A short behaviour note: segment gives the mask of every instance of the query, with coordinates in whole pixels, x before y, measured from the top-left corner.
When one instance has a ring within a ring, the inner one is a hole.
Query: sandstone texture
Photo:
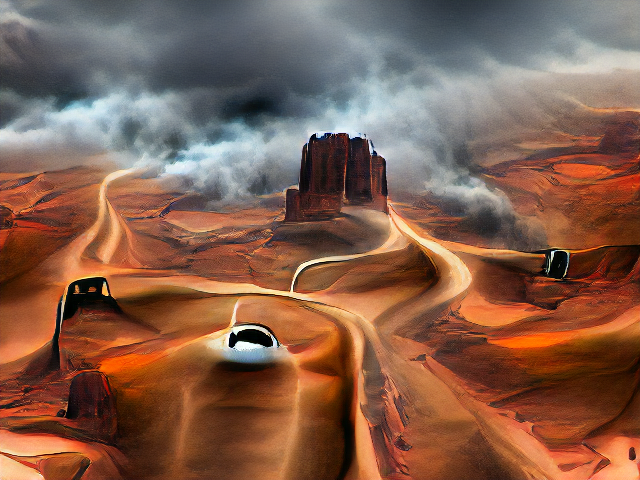
[[[362,137],[350,137],[345,133],[326,133],[320,137],[314,134],[303,148],[302,153],[299,188],[288,189],[286,196],[286,210],[285,221],[291,222],[330,219],[336,217],[344,204],[368,206],[377,210],[387,212],[387,202],[386,163],[384,158],[371,151],[369,141]]]

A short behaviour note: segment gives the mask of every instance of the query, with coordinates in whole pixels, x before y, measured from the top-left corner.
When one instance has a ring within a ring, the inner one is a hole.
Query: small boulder
[[[101,440],[114,440],[117,429],[115,398],[112,392],[107,378],[102,372],[94,371],[88,371],[76,375],[72,380],[70,387],[68,405],[65,418],[78,421],[80,428],[89,429]]]
[[[14,223],[14,215],[12,210],[4,205],[0,205],[0,229],[8,229],[12,227]]]
[[[91,463],[89,458],[79,453],[66,452],[45,457],[38,463],[39,471],[46,480],[79,480],[81,479]]]

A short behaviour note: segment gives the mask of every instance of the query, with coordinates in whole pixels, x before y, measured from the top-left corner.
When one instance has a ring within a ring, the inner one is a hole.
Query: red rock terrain
[[[581,249],[604,245],[637,245],[640,238],[640,174],[640,115],[636,112],[620,112],[608,116],[602,127],[602,135],[598,137],[573,137],[571,146],[545,148],[544,143],[537,143],[535,153],[518,159],[476,168],[481,178],[490,186],[506,194],[521,222],[544,231],[548,245],[564,248]],[[462,214],[448,211],[446,204],[431,195],[409,196],[396,194],[399,209],[438,238],[503,249],[512,239],[495,235],[483,235],[481,225],[471,222]]]
[[[640,291],[638,174],[637,117],[624,115],[581,151],[542,150],[528,158],[482,167],[483,179],[506,194],[524,223],[542,225],[549,246],[568,249],[571,260],[564,280],[543,276],[544,251],[506,250],[506,238],[485,235],[463,216],[454,216],[434,197],[397,196],[390,214],[357,206],[344,207],[335,218],[311,222],[284,223],[285,199],[280,194],[217,208],[201,195],[187,192],[173,178],[145,179],[136,171],[106,172],[88,168],[0,176],[1,251],[0,314],[0,471],[12,478],[159,478],[540,479],[637,479],[640,447]],[[225,342],[235,326],[256,323],[266,326],[280,342],[269,361],[241,363]],[[70,282],[82,277],[106,277],[113,300],[88,300],[56,326],[58,303]]]

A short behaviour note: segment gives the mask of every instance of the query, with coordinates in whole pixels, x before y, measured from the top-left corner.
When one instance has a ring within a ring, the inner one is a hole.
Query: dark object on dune
[[[69,286],[65,294],[62,298],[62,321],[72,317],[80,307],[89,307],[99,305],[106,305],[118,309],[117,303],[111,295],[107,281],[104,277],[92,277],[74,281]]]
[[[58,302],[55,332],[52,341],[52,352],[50,364],[50,369],[58,369],[60,366],[60,358],[59,339],[62,327],[62,322],[74,316],[78,308],[107,307],[116,311],[121,311],[115,299],[111,296],[109,287],[107,281],[104,277],[91,277],[77,280],[71,283]]]
[[[234,326],[229,334],[227,342],[229,348],[233,348],[239,350],[246,350],[260,348],[269,348],[278,347],[279,343],[272,331],[267,326],[256,324],[242,324]]]
[[[545,252],[545,261],[543,269],[544,275],[551,278],[562,279],[566,276],[569,266],[570,255],[568,251],[555,249],[552,249]]]
[[[238,324],[234,325],[224,339],[224,347],[222,350],[223,357],[234,370],[239,369],[243,371],[250,371],[265,368],[277,362],[282,358],[283,350],[274,333],[265,325],[253,324]]]
[[[86,423],[91,422],[91,429],[100,440],[112,440],[116,434],[117,426],[115,400],[107,378],[101,371],[88,371],[76,375],[72,380],[70,387],[68,404],[66,412],[66,418]]]

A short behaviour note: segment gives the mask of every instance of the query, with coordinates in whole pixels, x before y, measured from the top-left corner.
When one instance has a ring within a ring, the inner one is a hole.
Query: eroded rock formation
[[[12,210],[4,205],[0,205],[0,229],[8,229],[12,227],[14,223],[14,214]]]
[[[68,405],[65,417],[75,421],[82,427],[89,429],[97,435],[99,439],[110,441],[114,439],[117,429],[115,399],[106,376],[101,371],[89,371],[80,373],[74,377],[70,385]]]
[[[329,219],[339,214],[343,204],[364,205],[387,212],[386,160],[370,148],[371,142],[362,137],[350,137],[345,133],[326,133],[320,137],[314,134],[303,148],[302,153],[299,188],[288,189],[286,195],[286,221],[303,221]]]
[[[618,155],[629,157],[634,157],[640,154],[640,116],[635,112],[623,112],[611,119],[608,123],[604,134],[599,143],[599,153]]]

